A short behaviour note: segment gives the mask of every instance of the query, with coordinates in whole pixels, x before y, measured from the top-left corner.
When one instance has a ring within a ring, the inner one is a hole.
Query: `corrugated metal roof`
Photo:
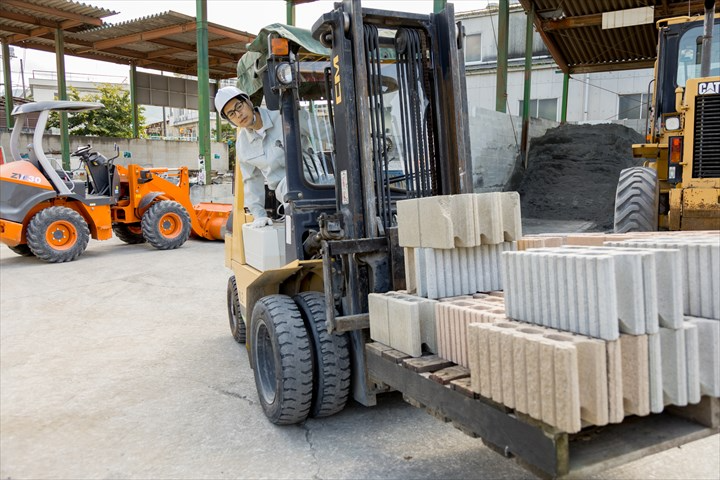
[[[519,0],[524,9],[529,12],[533,5],[535,10],[534,24],[561,69],[570,73],[580,73],[652,67],[656,57],[657,31],[654,23],[662,19],[686,15],[697,15],[703,13],[703,0]],[[653,7],[654,11],[654,22],[646,24],[607,29],[602,28],[602,14],[641,7]]]
[[[192,75],[197,75],[197,60],[196,21],[194,17],[171,11],[114,24],[105,23],[100,18],[115,14],[111,11],[66,0],[0,0],[0,38],[12,45],[51,52],[55,52],[55,32],[58,28],[64,30],[65,54],[122,64],[133,64],[142,67]],[[237,60],[246,52],[246,46],[256,38],[252,34],[209,22],[208,27],[208,48],[211,78],[230,78],[235,76]]]

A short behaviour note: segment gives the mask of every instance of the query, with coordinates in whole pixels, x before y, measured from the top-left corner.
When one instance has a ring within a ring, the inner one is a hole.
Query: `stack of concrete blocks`
[[[436,333],[438,348],[437,354],[441,357],[449,360],[459,365],[469,368],[468,325],[475,323],[489,323],[506,321],[504,302],[501,292],[491,292],[490,294],[476,293],[478,294],[443,299],[435,304]]]
[[[388,292],[386,293],[373,293],[368,296],[369,307],[370,337],[374,340],[384,344],[413,357],[420,357],[423,353],[423,348],[432,353],[438,353],[438,347],[436,338],[435,305],[437,301],[416,296],[401,292]]]
[[[422,297],[435,299],[502,289],[501,253],[517,249],[515,241],[521,237],[520,202],[518,192],[499,192],[493,193],[440,196],[406,200],[397,203],[399,244],[405,249],[406,284],[408,291]]]
[[[670,373],[665,376],[671,376],[676,369],[675,361],[666,352],[677,356],[682,360],[682,351],[683,335],[686,350],[685,354],[688,365],[688,385],[694,385],[696,373],[699,377],[699,389],[688,390],[688,402],[691,403],[701,395],[720,396],[720,237],[717,232],[694,232],[687,234],[664,235],[631,240],[606,242],[607,245],[626,248],[633,247],[658,251],[673,249],[679,252],[679,259],[681,274],[677,276],[681,285],[673,285],[672,293],[679,297],[685,321],[680,327],[661,324],[660,335],[662,343],[663,367],[668,369]],[[697,373],[694,366],[695,358],[690,349],[698,350]],[[670,295],[669,290],[663,289],[664,295]]]

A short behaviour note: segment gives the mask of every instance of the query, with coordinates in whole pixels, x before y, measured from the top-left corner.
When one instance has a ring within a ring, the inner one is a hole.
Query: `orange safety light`
[[[289,55],[289,43],[287,39],[281,38],[273,38],[271,41],[271,46],[272,54],[278,56],[285,56]]]
[[[670,157],[669,159],[671,163],[679,163],[682,161],[683,139],[682,137],[670,137]]]

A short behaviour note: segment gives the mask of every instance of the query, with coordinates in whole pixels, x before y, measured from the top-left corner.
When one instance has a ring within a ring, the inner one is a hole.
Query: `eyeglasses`
[[[239,116],[239,113],[243,108],[246,102],[242,100],[237,102],[236,103],[233,109],[226,113],[226,115],[228,119],[232,120]]]

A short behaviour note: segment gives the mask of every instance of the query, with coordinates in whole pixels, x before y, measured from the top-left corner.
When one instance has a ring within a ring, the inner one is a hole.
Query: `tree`
[[[98,102],[103,104],[105,108],[80,112],[70,115],[68,121],[69,134],[76,135],[127,138],[132,138],[133,134],[132,125],[132,106],[129,92],[119,85],[115,84],[99,84],[97,93],[86,94],[81,96],[77,89],[70,87],[68,93],[68,100],[79,101]],[[59,115],[54,112],[48,122],[48,128],[54,127],[59,129]],[[138,122],[141,126],[145,121],[143,107],[138,107]],[[144,128],[141,128],[141,136],[144,136]]]

